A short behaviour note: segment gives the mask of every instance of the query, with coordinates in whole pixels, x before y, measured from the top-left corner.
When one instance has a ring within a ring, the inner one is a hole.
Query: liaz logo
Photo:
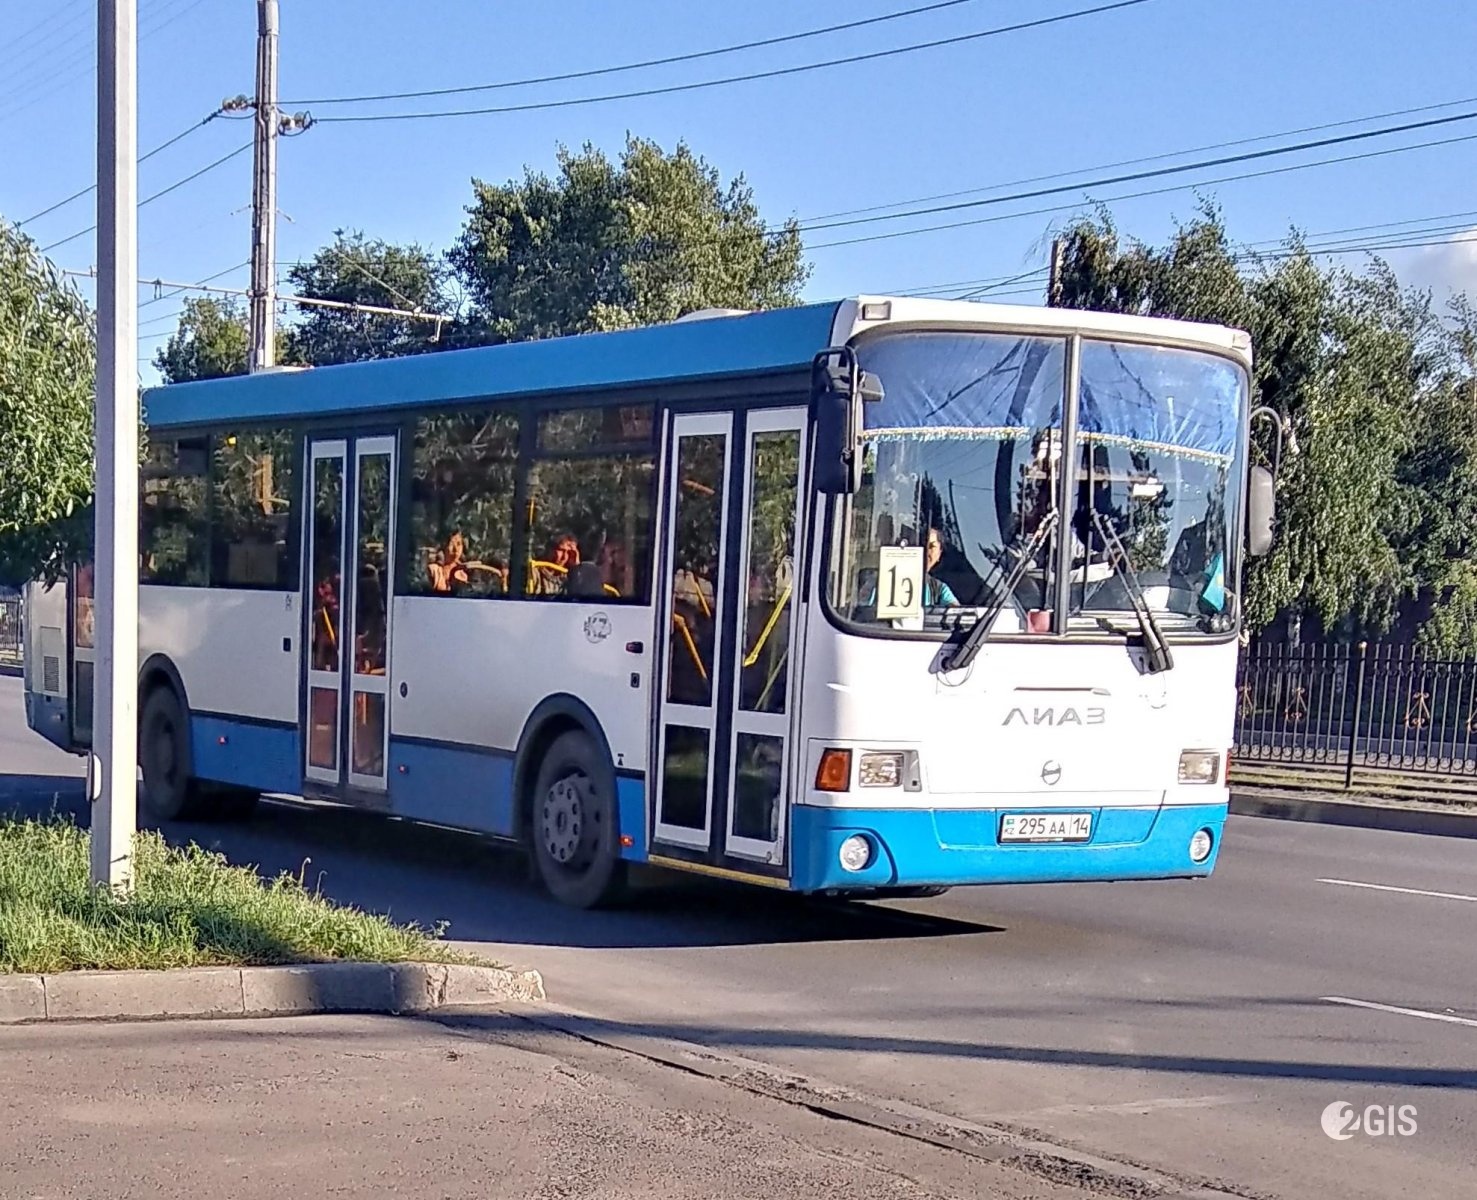
[[[1029,713],[1018,706],[1010,710],[1002,724],[1007,727],[1017,723],[1028,726],[1045,726],[1054,727],[1103,725],[1106,719],[1105,709],[1101,707],[1091,707],[1081,710],[1072,707],[1058,708],[1051,707],[1033,708]]]

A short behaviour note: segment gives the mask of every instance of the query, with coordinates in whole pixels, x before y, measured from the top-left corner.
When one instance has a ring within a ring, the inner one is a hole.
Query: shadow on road
[[[552,901],[531,879],[527,857],[515,850],[464,834],[333,806],[274,801],[264,805],[251,820],[238,824],[168,823],[157,828],[174,844],[196,843],[271,877],[288,871],[335,901],[428,927],[445,924],[447,938],[458,941],[586,948],[656,948],[757,945],[952,937],[1003,932],[1000,927],[881,905],[802,897],[753,887],[648,871],[638,877],[631,901],[619,910],[589,913],[572,911]],[[41,818],[60,814],[85,825],[88,817],[82,781],[75,778],[0,774],[0,814]]]
[[[526,1027],[528,1023],[547,1024],[580,1037],[629,1045],[634,1038],[668,1039],[736,1050],[825,1050],[963,1059],[979,1062],[1001,1062],[1258,1079],[1283,1079],[1467,1091],[1477,1091],[1477,1070],[1470,1069],[1144,1053],[1127,1053],[883,1035],[879,1036],[694,1023],[622,1021],[560,1013],[550,1016],[509,1013],[486,1013],[462,1015],[440,1014],[430,1019],[454,1027],[497,1034]]]

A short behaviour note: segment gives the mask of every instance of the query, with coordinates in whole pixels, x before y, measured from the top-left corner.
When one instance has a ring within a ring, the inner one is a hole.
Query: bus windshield
[[[862,487],[841,506],[832,552],[828,600],[841,618],[876,629],[949,630],[998,610],[992,629],[1006,634],[1054,632],[1060,538],[1070,539],[1066,632],[1133,632],[1136,595],[1164,632],[1188,635],[1228,632],[1237,620],[1235,531],[1239,511],[1245,374],[1235,363],[1211,354],[1162,346],[1084,339],[1081,344],[1075,438],[1064,444],[1067,338],[990,333],[924,332],[875,336],[857,347],[861,365],[881,378],[887,398],[865,408]]]

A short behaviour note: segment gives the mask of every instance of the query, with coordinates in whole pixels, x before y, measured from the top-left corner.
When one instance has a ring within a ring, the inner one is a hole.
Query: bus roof
[[[838,304],[829,302],[735,316],[716,316],[608,333],[589,334],[293,371],[288,370],[158,387],[147,391],[142,399],[150,426],[168,426],[309,416],[569,391],[607,389],[715,378],[752,376],[808,369],[815,355],[829,345]]]
[[[143,397],[148,424],[161,427],[298,418],[549,394],[607,390],[805,371],[819,351],[866,329],[884,325],[1010,328],[1138,337],[1229,351],[1249,362],[1249,338],[1242,332],[1214,325],[1066,309],[868,296],[746,314],[709,310],[669,323],[616,332],[579,335],[309,369],[278,371],[152,388]],[[876,305],[886,314],[874,320],[867,311]]]

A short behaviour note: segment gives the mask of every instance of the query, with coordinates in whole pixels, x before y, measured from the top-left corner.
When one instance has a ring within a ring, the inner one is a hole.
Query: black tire
[[[538,873],[548,891],[563,904],[584,909],[607,906],[619,901],[625,894],[627,865],[619,856],[613,772],[588,735],[574,732],[559,735],[547,750],[540,764],[532,794],[528,829]]]
[[[951,890],[950,886],[944,885],[918,885],[887,890],[884,894],[884,898],[905,899],[915,899],[932,898],[943,895]]]
[[[246,788],[204,782],[194,777],[189,738],[188,716],[171,688],[159,686],[147,696],[140,719],[140,759],[144,780],[144,808],[157,820],[241,821],[251,817],[260,799],[260,793]]]
[[[171,687],[157,687],[146,698],[140,720],[140,759],[144,782],[144,805],[149,814],[159,820],[191,820],[203,815],[205,794],[193,776],[187,716]]]

